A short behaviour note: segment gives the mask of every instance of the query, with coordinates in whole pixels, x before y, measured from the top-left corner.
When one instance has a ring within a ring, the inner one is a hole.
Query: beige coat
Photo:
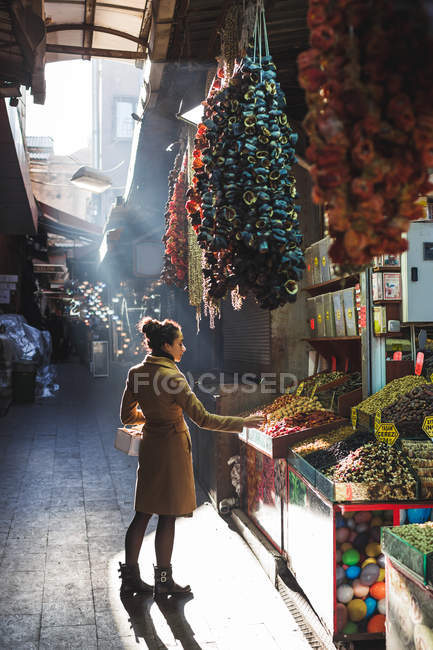
[[[140,446],[135,495],[135,510],[148,513],[179,515],[190,514],[196,507],[195,487],[193,472],[190,435],[183,416],[183,411],[201,428],[231,432],[241,432],[243,425],[243,418],[220,416],[208,413],[202,404],[191,390],[184,375],[178,369],[174,361],[167,358],[148,355],[142,363],[130,369],[122,399],[120,416],[123,424],[142,424],[143,438]]]

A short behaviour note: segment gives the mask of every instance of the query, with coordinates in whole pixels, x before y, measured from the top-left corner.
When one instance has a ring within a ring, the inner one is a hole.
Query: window
[[[131,97],[116,97],[114,100],[114,118],[113,122],[114,126],[114,139],[131,139],[133,135],[134,123],[130,113],[134,112],[136,100]]]

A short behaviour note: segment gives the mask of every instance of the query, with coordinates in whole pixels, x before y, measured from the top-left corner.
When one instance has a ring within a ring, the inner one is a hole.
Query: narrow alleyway
[[[61,389],[55,398],[32,405],[12,406],[7,416],[0,419],[0,585],[0,647],[10,650],[75,648],[79,649],[168,648],[238,650],[275,650],[280,649],[301,650],[309,647],[292,617],[244,542],[200,496],[200,506],[192,519],[179,519],[173,562],[177,579],[193,585],[194,597],[158,605],[149,597],[136,597],[123,605],[119,598],[117,568],[122,552],[124,532],[131,518],[136,461],[113,449],[113,435],[118,422],[118,409],[123,380],[91,379],[85,367],[71,363],[58,367]],[[154,525],[145,538],[140,560],[144,579],[150,581],[152,577]]]

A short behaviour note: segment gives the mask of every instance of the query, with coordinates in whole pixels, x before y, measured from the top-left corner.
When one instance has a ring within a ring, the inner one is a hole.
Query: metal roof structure
[[[78,58],[105,57],[130,60],[142,60],[148,56],[150,30],[152,22],[152,0],[126,0],[115,2],[101,2],[97,0],[45,0],[45,20],[47,36],[46,41],[47,62]]]

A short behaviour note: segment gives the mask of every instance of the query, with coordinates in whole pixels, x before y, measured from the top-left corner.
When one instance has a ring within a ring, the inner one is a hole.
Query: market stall
[[[352,407],[352,421],[342,417],[338,410],[345,408],[343,386],[347,384],[346,396],[359,379],[358,374],[346,375],[340,371],[328,371],[306,378],[295,393],[282,395],[263,408],[266,420],[261,429],[249,429],[241,435],[241,502],[244,510],[286,559],[287,563],[333,640],[351,641],[384,637],[386,610],[385,561],[379,539],[382,526],[398,526],[403,521],[433,507],[430,483],[433,478],[433,448],[425,421],[433,411],[433,389],[425,376],[411,375],[393,380],[380,391]]]

